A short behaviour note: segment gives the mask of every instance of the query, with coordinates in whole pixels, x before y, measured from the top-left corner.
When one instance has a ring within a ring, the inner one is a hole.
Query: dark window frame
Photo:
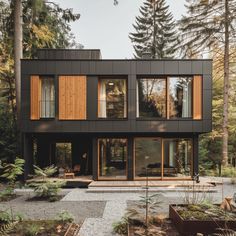
[[[99,90],[99,84],[101,80],[125,80],[126,88],[126,117],[120,118],[115,118],[103,117],[99,117],[99,109],[98,103],[99,105],[99,100],[97,96],[97,118],[98,120],[109,121],[121,121],[128,120],[128,113],[129,109],[128,104],[129,106],[128,99],[129,94],[128,91],[128,80],[127,76],[117,76],[111,75],[109,76],[100,76],[98,77],[97,94],[98,96]]]
[[[193,86],[194,76],[192,75],[164,75],[166,76],[160,75],[149,75],[145,76],[141,75],[143,76],[137,76],[136,79],[136,85],[137,83],[137,81],[141,79],[154,79],[156,76],[156,79],[166,79],[166,117],[137,117],[137,109],[139,109],[137,106],[137,94],[139,91],[137,90],[137,84],[135,89],[136,90],[135,105],[135,114],[136,120],[145,121],[152,121],[156,120],[161,121],[167,121],[165,120],[172,121],[177,121],[179,120],[184,121],[182,120],[192,121],[193,119]],[[169,79],[172,77],[191,77],[192,79],[192,84],[191,88],[192,90],[191,109],[191,117],[176,117],[170,118],[169,115],[168,111],[169,107],[168,101],[169,91],[168,93],[169,85]]]

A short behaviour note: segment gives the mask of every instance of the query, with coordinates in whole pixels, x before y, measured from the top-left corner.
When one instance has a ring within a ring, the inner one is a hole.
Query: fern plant
[[[14,185],[18,176],[21,176],[24,172],[24,165],[25,161],[22,159],[17,157],[14,162],[15,163],[10,163],[0,166],[3,170],[3,174],[0,177],[2,177],[6,179],[10,182],[11,185]]]
[[[57,171],[57,168],[53,166],[50,166],[43,169],[37,166],[34,166],[34,169],[36,176],[40,178],[40,180],[36,180],[31,182],[28,187],[32,187],[37,197],[42,198],[48,199],[50,201],[56,201],[58,198],[59,191],[61,190],[61,187],[65,185],[65,182],[60,180],[51,181],[51,180],[47,178],[51,176]]]
[[[6,224],[0,225],[0,235],[2,236],[6,236],[10,234],[11,232],[15,227],[18,222],[14,221],[16,222],[10,222]]]

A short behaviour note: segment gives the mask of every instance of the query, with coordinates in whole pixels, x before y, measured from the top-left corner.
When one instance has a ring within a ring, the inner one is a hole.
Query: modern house
[[[43,167],[53,164],[67,171],[74,172],[79,175],[92,175],[94,180],[143,180],[146,175],[155,180],[191,179],[194,174],[198,172],[198,138],[200,134],[210,132],[212,128],[212,114],[211,110],[212,92],[212,60],[172,60],[168,59],[158,60],[149,59],[135,60],[102,60],[100,50],[79,50],[45,49],[38,51],[37,59],[22,59],[21,100],[21,129],[23,136],[24,157],[26,161],[25,169],[26,175],[32,172],[33,163]]]

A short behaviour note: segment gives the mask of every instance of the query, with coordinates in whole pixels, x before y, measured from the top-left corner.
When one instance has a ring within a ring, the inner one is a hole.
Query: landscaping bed
[[[179,205],[169,205],[169,216],[180,233],[187,236],[192,235],[199,233],[208,234],[216,232],[218,228],[225,229],[231,229],[236,230],[236,212],[229,212],[221,209],[219,205],[205,204],[183,204]]]
[[[48,236],[53,236],[76,235],[80,227],[79,225],[72,223],[55,220],[26,220],[16,223],[8,223],[5,227],[5,231],[7,231],[7,235],[12,236],[23,236],[27,235]],[[1,226],[0,224],[0,228],[1,230]],[[2,227],[3,229],[3,224]]]

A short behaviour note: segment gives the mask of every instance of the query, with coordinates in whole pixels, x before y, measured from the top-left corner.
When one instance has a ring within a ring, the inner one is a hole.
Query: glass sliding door
[[[136,138],[134,143],[135,147],[135,176],[136,178],[140,177],[144,177],[147,175],[146,174],[151,177],[161,177],[162,169],[162,148],[161,139],[157,138]]]
[[[99,164],[99,177],[103,178],[116,179],[126,179],[127,177],[127,139],[116,139],[111,138],[107,139],[98,139]]]
[[[183,139],[175,138],[171,139],[159,138],[135,138],[134,145],[134,175],[136,179],[148,176],[148,177],[153,178],[159,178],[166,179],[174,177],[175,178],[190,178],[192,175],[192,171],[193,155],[192,150],[193,148],[192,139]]]
[[[164,171],[163,176],[166,177],[190,177],[192,174],[192,140],[190,139],[165,139],[163,140],[164,144]]]

